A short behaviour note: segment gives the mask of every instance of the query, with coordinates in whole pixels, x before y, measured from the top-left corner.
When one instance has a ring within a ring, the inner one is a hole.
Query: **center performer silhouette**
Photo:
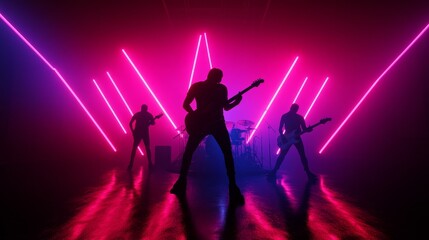
[[[186,128],[189,135],[183,156],[180,174],[177,180],[170,191],[170,193],[182,196],[186,195],[187,176],[190,166],[193,154],[202,140],[208,135],[212,135],[221,148],[224,158],[227,174],[229,181],[229,201],[233,204],[244,205],[244,198],[239,188],[236,183],[234,162],[233,157],[230,137],[224,119],[223,110],[227,111],[238,105],[242,99],[241,94],[231,102],[228,99],[228,94],[227,87],[220,83],[223,77],[223,71],[217,68],[212,68],[209,72],[206,80],[192,84],[183,103],[183,108],[188,112],[185,121]],[[190,105],[195,98],[196,102],[196,111]]]

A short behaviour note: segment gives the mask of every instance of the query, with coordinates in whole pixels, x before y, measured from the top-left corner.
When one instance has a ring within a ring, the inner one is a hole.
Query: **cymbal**
[[[249,120],[241,120],[237,121],[237,123],[243,126],[250,126],[254,124],[254,122]]]

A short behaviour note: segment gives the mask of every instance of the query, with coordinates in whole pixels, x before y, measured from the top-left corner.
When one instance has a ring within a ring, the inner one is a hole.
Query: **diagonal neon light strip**
[[[304,80],[304,81],[299,90],[294,100],[293,99],[293,103],[295,103],[303,88],[306,83],[306,82],[308,79],[308,78],[307,76]]]
[[[133,113],[128,104],[124,98],[122,94],[116,84],[113,79],[109,73],[110,72],[106,72],[108,76],[115,88],[117,92],[120,96],[123,102],[131,115],[132,117]]]
[[[106,72],[111,81],[114,86],[116,90],[120,96],[125,105],[129,112],[132,117],[133,115],[133,113],[129,106],[127,102],[120,91],[113,79],[109,73],[110,72]],[[142,156],[144,156],[144,154],[140,147],[138,147],[138,149]]]
[[[126,131],[124,127],[117,116],[117,115],[111,106],[111,105],[105,96],[101,89],[97,83],[95,79],[93,79],[93,81],[99,92],[108,106],[110,110],[114,116],[116,120],[126,135]]]
[[[192,71],[191,70],[191,75],[188,88],[189,89],[192,83],[193,78],[196,64],[198,56],[201,40],[202,36],[200,35],[199,34],[199,38],[196,51],[193,64]]]
[[[131,59],[125,51],[126,50],[122,49],[123,54],[125,55],[129,62],[132,66],[136,72],[147,88],[164,113],[171,123],[176,132],[180,134],[181,133],[178,129],[173,121],[156,96],[153,92],[150,87],[144,79],[143,77]]]
[[[320,94],[324,88],[329,78],[330,77],[327,77],[324,82],[320,89],[319,90],[317,94],[311,104],[309,108],[304,116],[304,120],[307,117],[312,108],[314,104],[318,98]]]
[[[285,82],[296,63],[299,57],[297,56],[293,62],[291,66],[276,91],[266,108],[259,120],[255,128],[250,135],[246,142],[246,144],[248,144],[265,116],[274,100]]]
[[[27,46],[31,48],[46,65],[52,69],[73,96],[75,99],[86,113],[96,127],[111,147],[115,152],[117,151],[115,147],[104,132],[96,121],[79,98],[74,92],[73,90],[62,76],[57,70],[57,69],[53,67],[41,53],[22,35],[0,12],[0,17],[12,30],[16,34],[27,44]]]
[[[411,42],[395,59],[382,73],[375,81],[371,86],[361,98],[355,106],[335,131],[327,141],[322,147],[319,152],[320,155],[328,145],[337,134],[339,131],[353,114],[367,96],[381,79],[395,64],[413,45],[427,30],[429,27],[429,23]]]
[[[208,34],[204,33],[205,40],[207,52],[210,66],[210,70],[212,67],[213,69],[212,64],[210,53],[208,44],[207,35]]]

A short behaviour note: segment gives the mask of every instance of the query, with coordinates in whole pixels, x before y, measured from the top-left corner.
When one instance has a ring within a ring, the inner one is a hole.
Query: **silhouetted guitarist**
[[[129,126],[133,135],[133,140],[134,138],[131,154],[130,161],[128,166],[128,170],[132,169],[137,148],[140,142],[143,141],[145,147],[149,170],[153,169],[153,165],[151,155],[150,145],[149,130],[149,126],[155,124],[155,119],[162,116],[162,114],[158,115],[154,118],[152,114],[148,112],[148,107],[145,103],[141,106],[141,110],[133,115],[129,123]],[[135,127],[132,126],[135,121]]]
[[[299,104],[293,103],[290,108],[290,111],[282,115],[280,122],[279,129],[280,135],[284,137],[283,129],[285,130],[286,134],[294,132],[294,138],[291,144],[286,144],[286,146],[281,148],[281,150],[276,162],[275,166],[268,174],[269,177],[275,177],[275,175],[291,146],[294,145],[299,153],[300,159],[304,169],[307,175],[310,180],[317,180],[317,176],[311,172],[308,165],[308,161],[304,149],[304,145],[300,136],[303,131],[308,132],[312,131],[312,128],[307,128],[304,118],[299,114],[297,114],[299,108]]]
[[[229,193],[230,203],[244,205],[244,198],[239,188],[236,183],[235,174],[235,168],[233,159],[232,150],[229,134],[224,119],[223,110],[227,111],[235,107],[241,102],[242,98],[241,94],[232,101],[228,100],[228,96],[227,87],[220,83],[223,77],[223,71],[217,68],[212,68],[209,72],[206,80],[192,84],[187,94],[182,107],[188,112],[187,119],[187,128],[189,135],[183,156],[181,168],[179,177],[173,186],[170,192],[179,196],[186,194],[187,176],[190,166],[193,154],[204,137],[210,134],[213,136],[223,152],[227,173],[229,180]],[[196,104],[196,110],[193,109],[190,104],[195,98]],[[194,131],[189,131],[190,127]]]

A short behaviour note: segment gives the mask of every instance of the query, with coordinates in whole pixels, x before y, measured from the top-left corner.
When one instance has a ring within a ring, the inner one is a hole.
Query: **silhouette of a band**
[[[242,119],[235,122],[225,121],[223,112],[228,111],[240,104],[244,93],[264,82],[263,78],[256,80],[248,87],[234,96],[228,99],[227,87],[221,83],[223,76],[222,70],[213,67],[209,72],[206,80],[192,84],[183,103],[183,107],[187,112],[185,119],[185,129],[188,134],[184,151],[182,156],[179,177],[169,192],[181,198],[186,197],[187,177],[193,156],[197,149],[204,143],[207,153],[211,151],[209,147],[216,143],[220,147],[221,153],[220,157],[223,157],[229,183],[229,194],[230,204],[237,205],[244,205],[244,198],[236,182],[235,163],[239,160],[249,160],[262,168],[262,162],[258,160],[255,149],[245,143],[248,139],[254,125],[254,121]],[[288,112],[282,115],[279,126],[280,140],[284,140],[288,143],[282,146],[274,168],[266,176],[273,179],[290,147],[295,146],[299,153],[303,167],[311,181],[317,180],[317,176],[310,171],[304,149],[303,141],[300,137],[302,133],[312,131],[315,125],[307,127],[303,117],[297,113],[299,106],[295,102]],[[150,151],[149,126],[154,125],[154,120],[162,115],[154,116],[147,111],[147,105],[143,104],[141,111],[135,114],[130,121],[130,127],[133,133],[134,141],[128,170],[132,169],[135,154],[138,144],[142,140],[145,146],[149,169],[152,170],[153,164]],[[285,138],[295,133],[293,141]],[[195,99],[196,109],[191,108],[191,104]],[[133,129],[133,121],[137,122]]]

